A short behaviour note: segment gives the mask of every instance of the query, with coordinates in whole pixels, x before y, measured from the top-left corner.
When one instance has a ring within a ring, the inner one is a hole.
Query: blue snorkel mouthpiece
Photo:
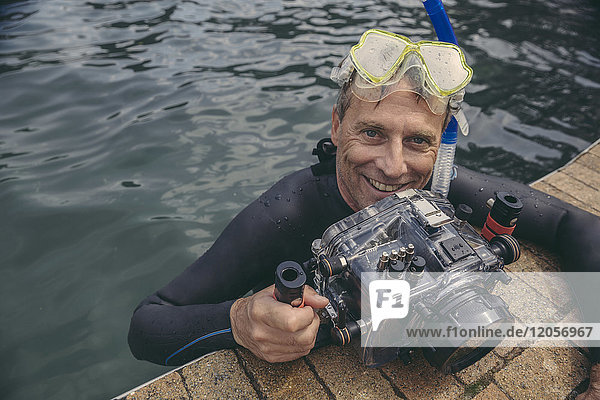
[[[454,157],[456,148],[457,139],[458,123],[455,117],[452,117],[445,131],[443,132],[440,147],[434,168],[432,184],[432,191],[440,194],[445,197],[447,196],[449,189],[450,182],[453,176]],[[444,8],[441,0],[424,0],[423,4],[431,20],[439,40],[452,43],[458,45],[457,40],[447,14]]]

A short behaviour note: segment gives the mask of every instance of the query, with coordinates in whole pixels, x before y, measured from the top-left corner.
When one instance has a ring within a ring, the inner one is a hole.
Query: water
[[[136,303],[174,277],[208,247],[232,216],[280,177],[315,161],[309,152],[318,139],[327,135],[336,86],[328,80],[329,72],[366,28],[379,27],[403,33],[415,39],[433,39],[431,27],[420,2],[326,1],[317,9],[311,1],[135,1],[2,1],[0,9],[0,280],[2,327],[0,331],[0,396],[5,399],[107,398],[123,392],[167,370],[132,358],[126,342],[129,319]],[[562,165],[598,138],[600,77],[599,4],[592,0],[446,1],[458,37],[475,72],[465,108],[471,124],[471,136],[459,139],[458,163],[527,183]]]

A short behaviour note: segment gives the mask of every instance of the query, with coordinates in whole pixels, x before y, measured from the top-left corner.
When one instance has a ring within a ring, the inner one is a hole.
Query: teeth
[[[387,185],[369,178],[369,182],[377,189],[381,191],[388,192],[392,192],[397,190],[402,186],[400,185]]]

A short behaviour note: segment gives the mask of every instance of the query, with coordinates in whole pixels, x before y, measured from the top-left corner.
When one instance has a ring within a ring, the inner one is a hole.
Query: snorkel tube
[[[442,134],[441,143],[435,164],[434,169],[431,190],[446,197],[448,193],[450,184],[453,174],[454,159],[457,141],[458,122],[456,118],[452,117],[446,129]],[[429,16],[439,40],[452,43],[458,45],[457,40],[441,0],[424,0],[423,4]]]

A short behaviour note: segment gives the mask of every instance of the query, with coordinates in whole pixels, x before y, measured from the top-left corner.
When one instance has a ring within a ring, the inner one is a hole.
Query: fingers
[[[304,304],[310,306],[314,309],[321,309],[325,307],[329,302],[328,298],[318,295],[317,293],[313,288],[309,286],[305,286],[304,291]]]
[[[277,301],[273,296],[273,290],[274,286],[271,286],[256,294],[253,302],[249,306],[250,319],[260,321],[273,328],[287,332],[296,332],[305,329],[312,323],[314,316],[314,312],[311,306],[307,306],[300,308],[294,308],[288,304]]]
[[[264,354],[253,352],[256,356],[262,359],[271,363],[275,363],[292,361],[307,355],[311,351],[309,350],[305,352],[290,353],[288,352],[275,353],[271,352]]]
[[[314,324],[311,324],[309,328],[302,331],[294,333],[286,333],[269,327],[253,330],[249,336],[250,339],[249,346],[245,346],[262,359],[272,362],[290,361],[308,354],[314,346],[319,325],[319,321],[316,317]]]
[[[230,313],[233,336],[237,343],[247,348],[259,357],[271,362],[280,362],[293,360],[308,354],[314,346],[320,322],[319,318],[310,304],[302,308],[295,308],[287,304],[279,302],[273,297],[273,285],[249,297],[236,301],[233,305]],[[327,299],[317,295],[312,288],[307,287],[306,295],[313,306],[321,308],[327,304]]]
[[[293,332],[285,332],[275,328],[267,327],[262,331],[257,333],[261,340],[268,341],[275,345],[294,347],[301,351],[304,349],[310,350],[314,345],[314,344],[320,323],[319,317],[315,315],[315,317],[307,327],[301,330]]]

